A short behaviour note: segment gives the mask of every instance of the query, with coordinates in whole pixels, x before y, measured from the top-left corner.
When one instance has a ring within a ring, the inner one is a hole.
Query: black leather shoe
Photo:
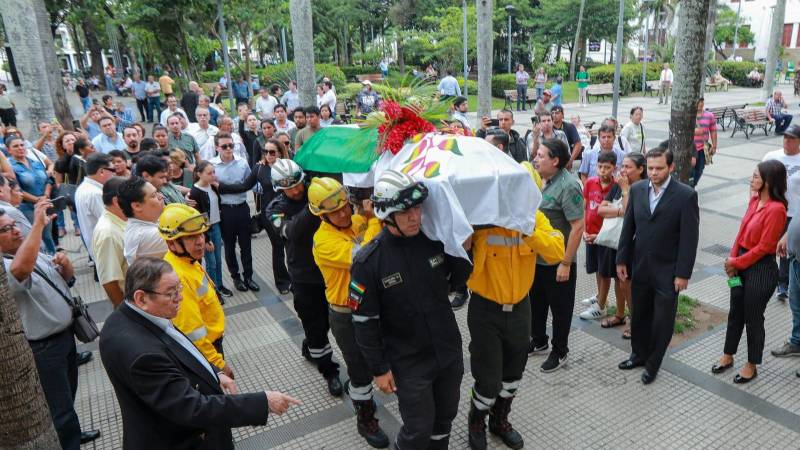
[[[277,286],[277,288],[278,290],[281,295],[285,295],[289,293],[290,291],[290,286]]]
[[[88,351],[84,351],[82,352],[78,352],[76,356],[77,364],[78,366],[83,365],[91,361],[93,357],[93,356],[92,352]]]
[[[619,363],[618,368],[621,370],[631,370],[638,367],[644,366],[644,362],[639,362],[629,359]]]
[[[239,291],[244,292],[248,290],[248,287],[246,283],[240,279],[235,279],[234,282],[235,288]]]
[[[716,363],[712,366],[711,370],[712,374],[720,374],[733,367],[733,362],[723,365],[718,364],[720,363]]]
[[[748,383],[757,377],[758,373],[756,369],[751,377],[749,378],[742,377],[741,374],[737,374],[734,378],[733,382],[736,384],[744,384]]]
[[[91,431],[87,431],[81,432],[80,441],[81,445],[93,441],[100,437],[101,433],[99,430],[89,430]]]
[[[800,370],[796,371],[796,375],[799,379],[800,377]]]
[[[245,280],[245,283],[249,289],[255,292],[257,292],[260,290],[260,286],[254,281],[252,279],[249,279]]]
[[[646,368],[641,375],[641,380],[644,385],[647,385],[652,383],[656,379],[656,375],[655,373],[651,374]]]
[[[224,286],[219,286],[217,289],[218,293],[223,297],[228,298],[233,296],[233,292]]]
[[[340,397],[343,393],[343,387],[339,379],[338,375],[337,375],[326,378],[327,386],[329,392],[332,396],[336,397]]]

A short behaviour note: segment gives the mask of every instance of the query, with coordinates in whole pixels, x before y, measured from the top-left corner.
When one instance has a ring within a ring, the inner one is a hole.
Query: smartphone
[[[490,119],[489,124],[490,127],[499,127],[499,119]]]
[[[56,213],[65,209],[67,205],[67,200],[65,196],[59,196],[50,200],[53,206],[46,211],[47,215],[57,214]]]
[[[533,125],[535,125],[539,123],[539,117],[537,115],[533,115],[531,118],[531,121]]]

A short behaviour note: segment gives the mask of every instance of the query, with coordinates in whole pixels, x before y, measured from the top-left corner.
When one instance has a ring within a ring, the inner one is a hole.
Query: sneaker
[[[596,303],[589,306],[586,310],[579,314],[579,317],[584,320],[596,320],[601,319],[607,316],[606,308],[601,309],[597,303]]]
[[[777,298],[779,301],[783,301],[785,302],[788,298],[788,294],[784,292],[779,292],[777,296]]]
[[[224,286],[220,285],[217,289],[218,294],[222,297],[227,298],[232,297],[234,293]]]
[[[464,292],[455,292],[450,295],[450,300],[452,310],[458,310],[464,307],[468,300],[470,299],[471,295],[469,289]]]
[[[554,371],[560,368],[566,363],[568,357],[568,353],[562,357],[557,356],[556,352],[554,350],[540,367],[541,372],[545,373],[549,373]]]
[[[542,354],[548,351],[549,347],[548,343],[544,343],[543,345],[537,346],[535,345],[534,341],[531,340],[529,344],[528,351],[528,356],[532,356],[540,354]]]
[[[581,303],[582,305],[587,306],[598,303],[597,297],[596,295],[593,295],[593,296],[582,300]]]
[[[800,356],[800,346],[797,346],[789,342],[785,342],[782,346],[771,351],[771,354],[776,357],[787,357]]]

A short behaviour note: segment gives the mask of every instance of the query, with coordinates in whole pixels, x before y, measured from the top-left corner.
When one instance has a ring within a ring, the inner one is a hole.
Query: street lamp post
[[[507,12],[508,16],[508,51],[507,55],[508,61],[508,73],[512,73],[511,64],[512,66],[511,57],[511,47],[512,43],[511,26],[511,21],[514,10],[515,12],[515,7],[509,4],[505,8]]]
[[[615,119],[617,117],[620,89],[621,63],[623,55],[623,32],[624,10],[624,0],[619,0],[619,15],[616,41],[616,54],[615,69],[613,91],[613,98],[612,115]]]
[[[463,0],[463,61],[464,83],[464,89],[463,93],[465,97],[468,96],[468,72],[469,74],[468,65],[468,31],[467,26],[468,18],[467,1]]]

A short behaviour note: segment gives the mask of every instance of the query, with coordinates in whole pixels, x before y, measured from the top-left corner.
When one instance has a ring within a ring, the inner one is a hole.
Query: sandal
[[[629,328],[625,330],[624,330],[622,334],[622,339],[629,340],[631,339],[631,329]]]
[[[620,318],[615,315],[605,319],[601,323],[601,328],[611,328],[626,324],[625,318]]]

